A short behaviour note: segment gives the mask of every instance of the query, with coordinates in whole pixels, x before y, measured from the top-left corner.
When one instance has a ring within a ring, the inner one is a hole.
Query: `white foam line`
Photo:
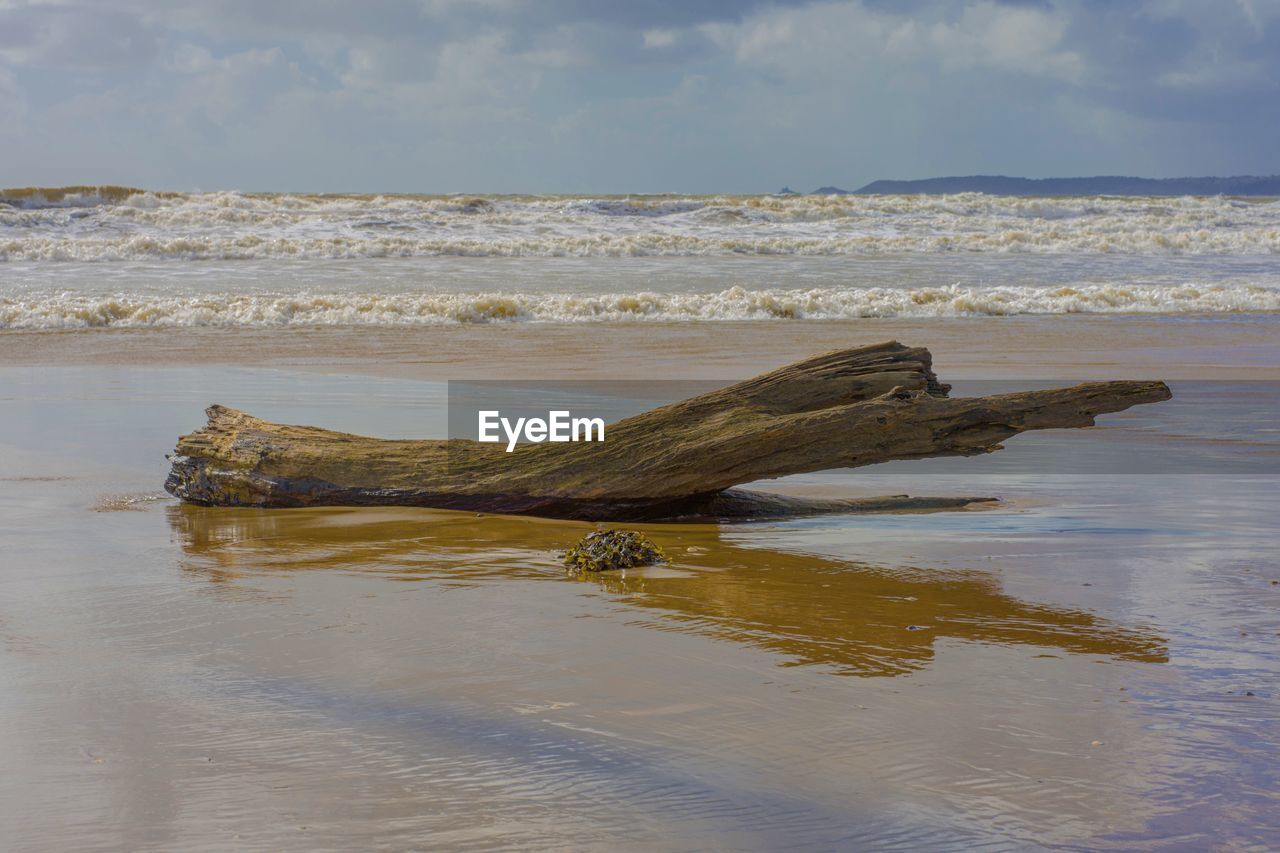
[[[512,292],[436,294],[223,294],[161,297],[146,295],[91,296],[64,291],[0,299],[0,329],[55,329],[109,327],[161,327],[384,326],[508,322],[737,321],[795,319],[849,319],[869,317],[938,317],[1089,313],[1144,313],[1148,314],[1245,313],[1280,311],[1280,288],[1245,285],[1114,285],[1059,287],[1001,286],[997,287],[881,288],[748,289],[739,286],[712,293],[643,292],[605,295]]]

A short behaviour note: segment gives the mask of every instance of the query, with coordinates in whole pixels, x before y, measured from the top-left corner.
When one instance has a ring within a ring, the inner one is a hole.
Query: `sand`
[[[1280,468],[1275,320],[1265,317],[1072,317],[981,320],[457,327],[405,330],[124,330],[0,334],[0,583],[0,758],[5,844],[15,849],[696,848],[1027,846],[1265,847],[1277,837],[1276,607],[1280,604],[1273,509]],[[905,463],[791,479],[771,486],[804,494],[997,493],[1004,503],[978,510],[737,525],[645,525],[672,564],[596,577],[567,577],[556,556],[591,525],[424,510],[218,510],[180,506],[158,490],[173,441],[215,399],[271,418],[385,435],[440,435],[444,380],[467,378],[735,379],[819,350],[892,338],[932,347],[943,379],[1166,378],[1175,400],[1107,418],[1098,429],[1020,437],[992,458]]]
[[[0,363],[14,365],[243,365],[435,380],[483,378],[736,379],[822,351],[894,339],[931,348],[939,370],[949,378],[1052,378],[1275,379],[1280,361],[1276,316],[1264,315],[1084,315],[938,319],[877,319],[832,321],[594,324],[471,324],[429,327],[385,327],[108,329],[0,334]]]

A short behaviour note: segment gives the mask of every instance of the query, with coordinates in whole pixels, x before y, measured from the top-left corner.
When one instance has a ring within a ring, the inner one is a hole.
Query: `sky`
[[[0,186],[115,183],[157,189],[413,192],[763,192],[943,175],[1002,174],[1034,177],[1121,174],[1156,177],[1278,173],[1280,163],[1280,0],[923,0],[765,3],[704,0],[138,0],[0,0]]]

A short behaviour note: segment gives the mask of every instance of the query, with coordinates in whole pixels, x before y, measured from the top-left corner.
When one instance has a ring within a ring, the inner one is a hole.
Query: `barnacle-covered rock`
[[[596,572],[613,569],[622,569],[668,562],[663,550],[640,532],[623,530],[592,531],[566,552],[564,559],[565,567],[572,571]]]

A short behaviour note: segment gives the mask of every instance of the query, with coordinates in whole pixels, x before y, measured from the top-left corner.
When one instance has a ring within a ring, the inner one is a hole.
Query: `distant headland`
[[[826,185],[813,191],[813,195],[887,194],[942,194],[977,192],[999,195],[1030,196],[1084,196],[1107,195],[1162,196],[1202,195],[1280,196],[1280,176],[1191,177],[1158,179],[1121,176],[1034,179],[1017,177],[979,175],[960,177],[955,176],[913,180],[877,180],[853,191]],[[792,190],[784,188],[780,194],[794,194]]]

